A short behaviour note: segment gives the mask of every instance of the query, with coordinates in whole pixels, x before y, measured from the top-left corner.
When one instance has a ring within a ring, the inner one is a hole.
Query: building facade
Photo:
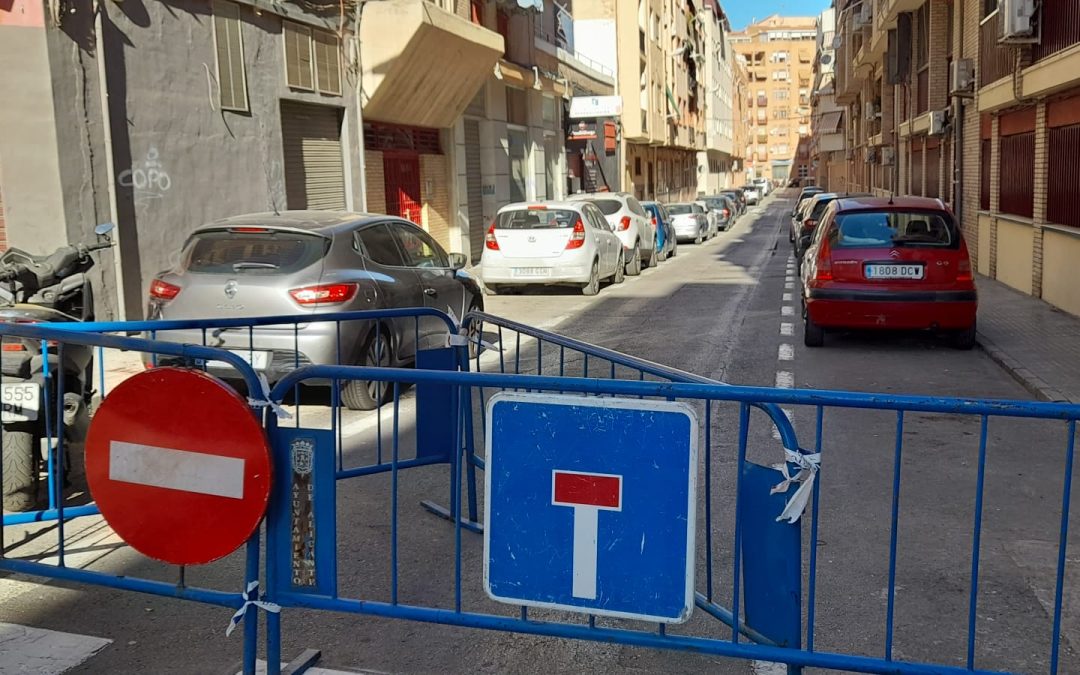
[[[782,17],[774,15],[731,35],[732,46],[747,69],[749,92],[745,114],[752,122],[750,138],[745,151],[747,178],[763,177],[784,182],[807,179],[810,173],[811,94],[817,32],[816,21],[813,17]]]
[[[127,5],[73,2],[54,15],[41,0],[18,0],[0,8],[0,178],[8,239],[12,245],[41,254],[63,244],[90,241],[95,223],[115,221],[116,248],[103,254],[93,272],[99,318],[141,317],[146,290],[154,275],[174,264],[190,231],[214,219],[246,212],[270,212],[289,208],[364,209],[360,104],[353,69],[357,61],[350,13],[342,24],[338,5],[305,9],[220,0],[179,0],[169,3],[147,2],[137,12]]]
[[[848,187],[847,175],[848,165],[844,108],[837,103],[835,97],[835,9],[826,9],[818,18],[817,35],[817,51],[814,62],[813,87],[811,97],[812,111],[810,149],[811,166],[809,181],[831,191],[845,191]]]
[[[851,187],[883,194],[894,192],[940,197],[954,209],[962,225],[977,271],[1074,314],[1080,314],[1080,292],[1069,272],[1080,255],[1080,219],[1074,206],[1080,195],[1080,171],[1076,161],[1080,147],[1080,17],[1074,0],[1009,0],[1000,12],[996,0],[891,0],[873,3],[837,2],[836,100],[846,107]]]
[[[619,123],[623,163],[620,187],[641,199],[677,201],[692,199],[698,193],[697,152],[705,148],[704,64],[707,45],[698,11],[708,11],[689,0],[578,0],[574,5],[576,41],[586,57],[615,71],[618,91],[623,103]]]
[[[737,173],[742,161],[743,149],[737,149],[734,140],[736,125],[741,122],[741,115],[736,117],[735,98],[735,57],[727,36],[731,31],[728,20],[719,4],[713,0],[706,0],[702,24],[706,48],[704,56],[705,124],[705,150],[698,152],[698,193],[704,195],[716,194],[720,189],[736,186]]]

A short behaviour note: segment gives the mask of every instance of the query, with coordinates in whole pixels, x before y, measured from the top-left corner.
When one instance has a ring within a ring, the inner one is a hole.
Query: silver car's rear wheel
[[[352,380],[343,384],[341,390],[341,400],[351,410],[372,410],[385,402],[392,387],[390,383],[372,381]],[[372,335],[368,340],[362,352],[362,358],[358,365],[373,367],[390,367],[392,363],[392,350],[387,332],[383,330]]]

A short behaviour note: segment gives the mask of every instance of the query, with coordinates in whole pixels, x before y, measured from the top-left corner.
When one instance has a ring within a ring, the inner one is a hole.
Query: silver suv
[[[390,308],[429,307],[461,317],[465,312],[484,308],[478,283],[464,272],[465,255],[446,252],[427,232],[407,221],[391,216],[321,211],[294,211],[237,216],[212,223],[195,230],[183,247],[178,266],[157,276],[150,285],[148,315],[151,320],[203,319],[315,314]],[[438,319],[405,319],[382,322],[314,322],[255,328],[249,337],[248,329],[158,332],[157,339],[199,344],[203,342],[234,350],[272,383],[299,365],[340,363],[344,365],[401,366],[414,362],[417,349],[446,344],[447,325]],[[342,401],[353,410],[370,410],[385,401],[386,386],[352,381],[342,386]],[[210,373],[225,377],[232,371],[222,363],[207,365]]]
[[[594,193],[572,196],[574,201],[581,199],[591,201],[596,204],[622,243],[624,249],[625,273],[631,276],[639,275],[643,267],[650,267],[657,264],[655,227],[650,217],[636,198],[628,193]]]

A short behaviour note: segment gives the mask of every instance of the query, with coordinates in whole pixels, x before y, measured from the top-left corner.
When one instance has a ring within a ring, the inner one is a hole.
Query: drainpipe
[[[359,202],[361,212],[367,212],[368,208],[366,190],[367,185],[365,147],[362,108],[363,75],[362,68],[360,33],[361,14],[363,10],[364,2],[362,1],[357,3],[354,16],[354,38],[355,60],[357,67],[357,80],[355,88],[355,112],[357,132],[357,143],[360,167],[359,178],[360,197]]]
[[[963,169],[964,115],[964,102],[961,97],[957,96],[952,98],[953,134],[953,186],[952,190],[954,211],[962,231],[963,227],[963,210],[964,206],[962,184]],[[958,18],[954,24],[962,35],[963,32],[964,11],[962,2],[957,4]],[[959,50],[959,59],[964,59],[964,47],[963,40],[961,40]],[[954,40],[954,35],[949,37]]]
[[[101,107],[103,120],[103,139],[105,158],[107,190],[110,220],[117,226],[113,229],[112,238],[115,244],[112,249],[114,281],[116,288],[117,320],[125,320],[127,316],[121,251],[122,247],[122,237],[117,206],[116,183],[111,126],[111,114],[106,77],[106,71],[102,16],[105,11],[104,3],[98,0],[95,15],[95,51],[98,74],[99,103]]]

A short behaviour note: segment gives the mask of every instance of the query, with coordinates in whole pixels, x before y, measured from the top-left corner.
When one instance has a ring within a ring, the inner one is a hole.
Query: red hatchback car
[[[829,206],[804,257],[801,273],[805,328],[804,341],[807,346],[821,346],[827,329],[933,330],[950,332],[955,348],[970,349],[975,341],[977,298],[967,246],[949,209],[939,200],[919,197],[899,197],[893,198],[859,197],[837,199]]]

